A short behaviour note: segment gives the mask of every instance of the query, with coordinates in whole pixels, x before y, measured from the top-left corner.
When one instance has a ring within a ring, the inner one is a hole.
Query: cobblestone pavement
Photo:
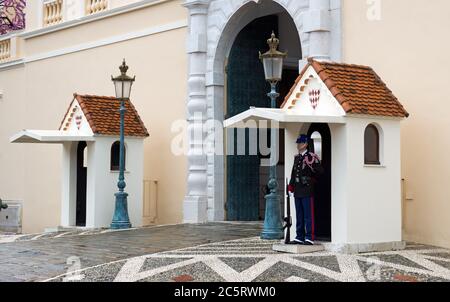
[[[450,251],[443,249],[410,243],[405,251],[375,253],[356,255],[347,255],[325,252],[301,255],[278,254],[271,249],[273,242],[263,241],[255,237],[249,238],[208,244],[176,250],[147,255],[114,262],[79,271],[75,271],[46,281],[58,282],[62,281],[143,282],[154,282],[158,281],[173,282],[205,281],[230,282],[306,282],[311,281],[328,282],[345,281],[368,282],[446,282],[450,281]]]
[[[69,271],[98,265],[128,258],[194,246],[203,244],[256,236],[260,233],[261,225],[257,223],[211,223],[202,225],[188,224],[154,227],[115,232],[99,230],[91,232],[78,232],[74,233],[68,232],[44,234],[38,234],[23,236],[1,236],[0,247],[0,282],[40,281],[63,274]]]

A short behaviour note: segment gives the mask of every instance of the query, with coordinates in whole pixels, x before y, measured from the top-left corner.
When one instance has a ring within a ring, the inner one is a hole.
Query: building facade
[[[266,87],[258,69],[258,51],[265,51],[269,31],[276,31],[281,41],[280,49],[289,51],[284,72],[285,87],[290,87],[308,58],[368,65],[376,70],[412,115],[402,124],[401,159],[402,169],[403,239],[450,247],[449,190],[445,180],[450,178],[446,153],[449,148],[445,133],[450,126],[445,116],[445,88],[450,80],[445,71],[450,64],[445,54],[450,48],[446,30],[450,25],[448,1],[401,0],[397,1],[305,0],[115,0],[57,0],[53,1],[26,1],[26,27],[0,36],[0,195],[4,200],[19,201],[23,204],[23,231],[36,232],[59,225],[61,201],[61,148],[56,146],[37,146],[29,147],[8,144],[10,136],[19,130],[28,128],[53,129],[59,124],[59,113],[67,107],[67,96],[75,92],[99,95],[112,95],[114,91],[109,79],[124,56],[137,78],[132,99],[150,133],[144,148],[144,196],[150,205],[150,222],[158,224],[231,220],[253,220],[261,217],[255,196],[260,196],[259,187],[267,179],[266,171],[258,166],[258,157],[250,156],[239,158],[219,153],[230,145],[230,133],[217,126],[225,118],[268,101],[264,97]],[[186,129],[186,148],[178,154],[173,150],[182,129]],[[237,174],[249,181],[244,183],[235,182]],[[248,80],[261,84],[248,86]]]

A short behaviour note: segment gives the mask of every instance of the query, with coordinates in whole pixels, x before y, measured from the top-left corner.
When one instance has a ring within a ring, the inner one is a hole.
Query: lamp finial
[[[124,57],[122,65],[119,68],[121,72],[122,75],[125,75],[127,72],[129,68],[126,64],[126,61]]]
[[[268,46],[269,44],[270,49],[276,51],[278,47],[280,42],[278,38],[277,39],[274,31],[272,31],[271,38],[267,40]]]

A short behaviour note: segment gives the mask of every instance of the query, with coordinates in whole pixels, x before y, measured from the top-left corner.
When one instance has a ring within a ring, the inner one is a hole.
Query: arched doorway
[[[315,232],[318,240],[327,241],[331,241],[331,173],[332,149],[331,132],[328,124],[316,123],[311,125],[308,131],[308,134],[312,141],[310,144],[312,151],[318,154],[321,158],[322,164],[324,168],[324,174],[317,180],[314,197],[315,197]]]
[[[244,27],[238,34],[232,45],[226,64],[224,118],[234,116],[252,107],[270,107],[270,101],[267,94],[271,88],[265,80],[263,68],[258,56],[258,51],[268,50],[267,41],[273,30],[280,38],[281,42],[280,49],[289,50],[291,55],[286,61],[283,73],[283,80],[277,88],[281,95],[277,102],[279,107],[283,101],[284,97],[289,91],[298,75],[298,62],[301,58],[301,50],[300,39],[295,25],[291,17],[282,7],[275,3],[271,3],[270,7],[266,6],[266,10],[275,12],[255,19]],[[270,156],[259,151],[259,146],[252,148],[257,150],[256,154],[249,154],[251,144],[258,144],[259,133],[253,132],[257,139],[248,139],[251,131],[245,130],[245,148],[239,147],[245,150],[245,154],[239,153],[237,143],[238,135],[235,129],[228,129],[225,138],[226,150],[233,150],[233,154],[227,154],[225,161],[225,207],[226,219],[230,221],[252,221],[263,220],[265,215],[265,189],[269,176],[269,167],[261,166],[261,160]],[[284,167],[284,132],[280,130],[280,159],[277,169],[280,184],[283,183]],[[283,205],[283,190],[280,186],[280,204]]]
[[[76,190],[76,226],[82,227],[86,226],[86,208],[87,178],[87,143],[84,141],[78,143],[77,150],[77,167]]]

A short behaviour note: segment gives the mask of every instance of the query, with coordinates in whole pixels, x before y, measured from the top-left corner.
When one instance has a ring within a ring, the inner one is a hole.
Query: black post
[[[288,229],[286,231],[285,240],[285,244],[290,244],[290,230],[292,226],[292,220],[290,203],[289,186],[289,182],[287,178],[286,180],[286,206],[287,214],[285,218],[284,217],[285,226],[284,224],[284,229]]]

